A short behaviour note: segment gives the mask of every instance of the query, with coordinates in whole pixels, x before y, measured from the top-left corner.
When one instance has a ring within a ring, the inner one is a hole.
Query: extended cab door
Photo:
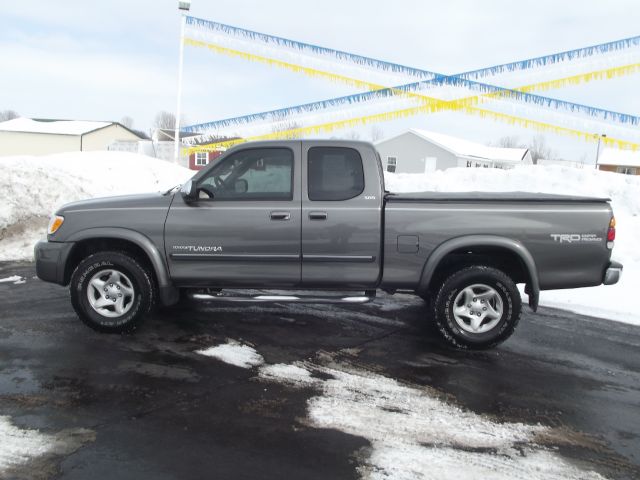
[[[334,288],[372,288],[377,285],[381,271],[381,241],[383,190],[375,151],[372,146],[357,142],[337,146],[326,141],[302,142],[303,162],[302,174],[303,180],[302,217],[302,284],[307,287]]]
[[[281,146],[254,146],[235,150],[195,177],[199,199],[188,203],[177,193],[170,209],[165,226],[165,249],[172,279],[179,286],[259,287],[290,287],[299,285],[301,278],[301,205],[300,186],[301,182],[300,155],[301,147],[299,142],[284,142]]]

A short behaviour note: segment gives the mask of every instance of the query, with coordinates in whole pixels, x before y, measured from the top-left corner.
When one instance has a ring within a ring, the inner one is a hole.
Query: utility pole
[[[174,143],[174,162],[179,164],[180,146],[180,128],[181,106],[182,84],[183,69],[184,49],[184,39],[186,20],[186,15],[184,12],[189,12],[191,1],[189,0],[178,0],[178,7],[181,12],[180,19],[180,35],[179,58],[178,80],[177,95],[177,102],[175,118]]]
[[[602,138],[606,138],[606,134],[597,134],[598,136],[597,150],[596,157],[595,165],[595,169],[598,170],[599,155],[600,153],[601,140]]]

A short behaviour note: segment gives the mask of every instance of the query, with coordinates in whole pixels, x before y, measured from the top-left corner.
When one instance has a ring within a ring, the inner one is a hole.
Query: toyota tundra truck
[[[511,336],[521,316],[521,294],[516,284],[523,284],[530,308],[537,309],[540,291],[616,284],[623,266],[610,260],[615,236],[615,221],[608,199],[522,193],[393,193],[386,191],[380,157],[373,145],[365,142],[326,140],[299,140],[248,143],[233,147],[182,185],[166,192],[85,200],[64,205],[52,217],[46,238],[35,246],[37,275],[42,280],[70,286],[71,303],[82,322],[100,332],[133,332],[153,307],[174,305],[183,296],[197,301],[347,303],[364,303],[374,299],[377,291],[411,293],[426,299],[428,319],[433,320],[446,342],[458,348],[490,348]]]

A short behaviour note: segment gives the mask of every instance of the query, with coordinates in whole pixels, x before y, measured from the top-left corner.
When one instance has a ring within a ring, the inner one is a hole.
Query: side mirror
[[[195,182],[193,180],[189,180],[184,184],[183,184],[180,191],[185,202],[189,202],[197,200],[197,190]]]
[[[247,192],[248,190],[248,183],[246,179],[238,179],[235,181],[234,188],[234,192],[238,194],[242,194]]]

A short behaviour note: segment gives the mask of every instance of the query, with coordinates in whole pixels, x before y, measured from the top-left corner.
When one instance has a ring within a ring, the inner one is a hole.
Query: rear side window
[[[364,175],[362,159],[358,151],[354,149],[341,147],[311,147],[308,152],[308,196],[311,201],[337,201],[351,199],[361,194],[364,190]]]

